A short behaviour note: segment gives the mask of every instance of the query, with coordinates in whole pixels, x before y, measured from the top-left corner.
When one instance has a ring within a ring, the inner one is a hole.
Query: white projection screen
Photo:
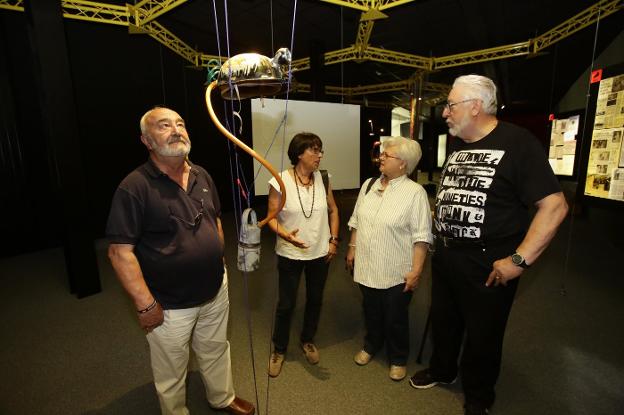
[[[327,169],[331,176],[332,189],[359,189],[360,159],[360,107],[356,105],[289,100],[285,136],[283,127],[276,133],[286,110],[286,100],[266,99],[251,99],[252,119],[252,138],[254,150],[268,160],[279,172],[291,166],[287,153],[288,145],[295,134],[301,132],[310,132],[319,136],[323,143],[324,156],[319,169]],[[268,195],[268,181],[272,177],[268,170],[262,167],[255,181],[254,188],[256,195]],[[254,175],[258,170],[261,164],[254,160]],[[271,147],[274,135],[275,139]],[[270,145],[270,151],[266,153]]]

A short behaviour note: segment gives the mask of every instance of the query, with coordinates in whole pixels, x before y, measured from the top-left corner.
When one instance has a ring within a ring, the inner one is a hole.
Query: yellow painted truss
[[[624,9],[624,2],[620,0],[601,0],[542,35],[524,42],[440,57],[426,57],[369,46],[369,41],[375,20],[364,19],[365,13],[373,11],[377,12],[407,3],[414,0],[319,0],[325,2],[356,9],[364,12],[358,28],[355,45],[325,53],[325,65],[351,61],[359,62],[369,60],[414,68],[419,71],[431,71],[452,67],[528,55],[542,50],[607,16]],[[61,0],[63,16],[67,18],[129,27],[133,33],[146,33],[194,65],[206,67],[210,70],[218,67],[226,58],[206,54],[196,51],[157,22],[156,18],[189,0],[144,0],[134,5],[117,5],[85,0]],[[398,82],[345,89],[330,86],[328,93],[354,95],[397,90],[392,88],[403,88],[403,83],[410,83],[414,80],[407,80]],[[0,0],[0,9],[24,11],[23,0]],[[292,61],[292,72],[302,71],[310,69],[310,58],[303,58]]]
[[[432,69],[438,70],[450,67],[466,65],[466,64],[510,58],[511,57],[527,55],[530,53],[530,42],[521,42],[521,43],[485,49],[477,51],[458,54],[445,56],[440,58],[433,58],[433,62]]]
[[[200,54],[181,40],[176,36],[154,20],[150,22],[141,26],[150,36],[168,47],[194,65],[198,67]]]
[[[392,109],[396,107],[402,107],[406,109],[410,110],[411,106],[411,101],[409,98],[401,100],[386,101],[382,101],[365,99],[358,99],[347,97],[346,96],[344,102],[348,104],[362,105],[369,108]],[[442,102],[446,99],[446,96],[435,96],[437,97],[426,98],[421,101],[426,105],[430,106],[435,106]]]
[[[327,65],[354,60],[357,60],[358,54],[354,46],[346,48],[337,50],[325,53],[324,57],[324,61],[325,65]],[[291,68],[292,72],[302,71],[310,69],[310,58],[306,57],[298,60],[293,60],[291,64]]]
[[[150,22],[163,14],[188,1],[189,0],[144,0],[133,6],[128,4],[128,8],[137,10],[139,13],[135,18],[137,19],[135,24],[138,26]]]
[[[23,0],[0,0],[0,9],[3,9],[15,11],[24,11]]]
[[[326,86],[325,93],[329,95],[338,95],[355,96],[386,92],[402,91],[411,92],[417,79],[413,77],[407,80],[380,84],[369,85],[354,87]],[[445,84],[425,82],[423,86],[424,91],[446,96],[450,92],[451,86]],[[309,93],[311,90],[310,84],[297,83],[293,85],[293,92]]]
[[[545,33],[532,40],[532,52],[536,53],[596,22],[598,19],[603,18],[620,10],[624,7],[622,0],[601,0],[592,6],[579,13],[571,18]]]
[[[369,42],[370,36],[372,32],[374,24],[374,20],[360,20],[358,27],[358,31],[355,44],[355,48],[360,56],[363,55],[364,51],[369,47]]]
[[[363,59],[385,63],[389,63],[424,70],[432,70],[432,58],[428,58],[416,55],[393,51],[370,46],[363,52]]]
[[[375,9],[380,11],[404,4],[415,1],[413,0],[321,0],[321,1],[332,4],[364,11]]]
[[[62,8],[63,16],[67,18],[92,22],[113,24],[123,26],[128,26],[130,15],[128,8],[124,6],[108,4],[83,0],[62,0]]]

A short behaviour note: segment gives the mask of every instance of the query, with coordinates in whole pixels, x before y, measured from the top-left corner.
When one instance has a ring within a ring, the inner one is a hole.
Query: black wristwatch
[[[525,259],[522,255],[517,252],[515,252],[511,255],[511,259],[514,265],[521,267],[525,269],[529,268],[529,264],[526,263]]]

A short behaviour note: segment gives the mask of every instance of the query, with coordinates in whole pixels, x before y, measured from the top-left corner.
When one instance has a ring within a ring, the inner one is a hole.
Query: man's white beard
[[[161,146],[157,145],[155,141],[148,137],[148,139],[153,150],[159,155],[165,157],[179,157],[186,156],[190,153],[191,147],[190,142],[183,141],[185,140],[180,137],[180,142],[184,147],[177,146],[174,148],[167,145]]]
[[[456,137],[460,137],[461,138],[460,134],[463,132],[470,122],[470,115],[469,113],[465,113],[461,120],[452,127],[449,126],[449,134],[450,134]]]

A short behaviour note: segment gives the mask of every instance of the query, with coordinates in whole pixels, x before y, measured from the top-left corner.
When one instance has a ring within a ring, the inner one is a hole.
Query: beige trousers
[[[189,415],[186,405],[186,381],[189,357],[189,343],[193,349],[205,387],[208,403],[215,408],[221,408],[229,405],[235,398],[231,371],[230,346],[227,340],[227,331],[229,307],[227,273],[224,273],[223,284],[214,299],[197,307],[185,309],[164,310],[164,323],[146,335],[149,344],[154,381],[163,415]]]

